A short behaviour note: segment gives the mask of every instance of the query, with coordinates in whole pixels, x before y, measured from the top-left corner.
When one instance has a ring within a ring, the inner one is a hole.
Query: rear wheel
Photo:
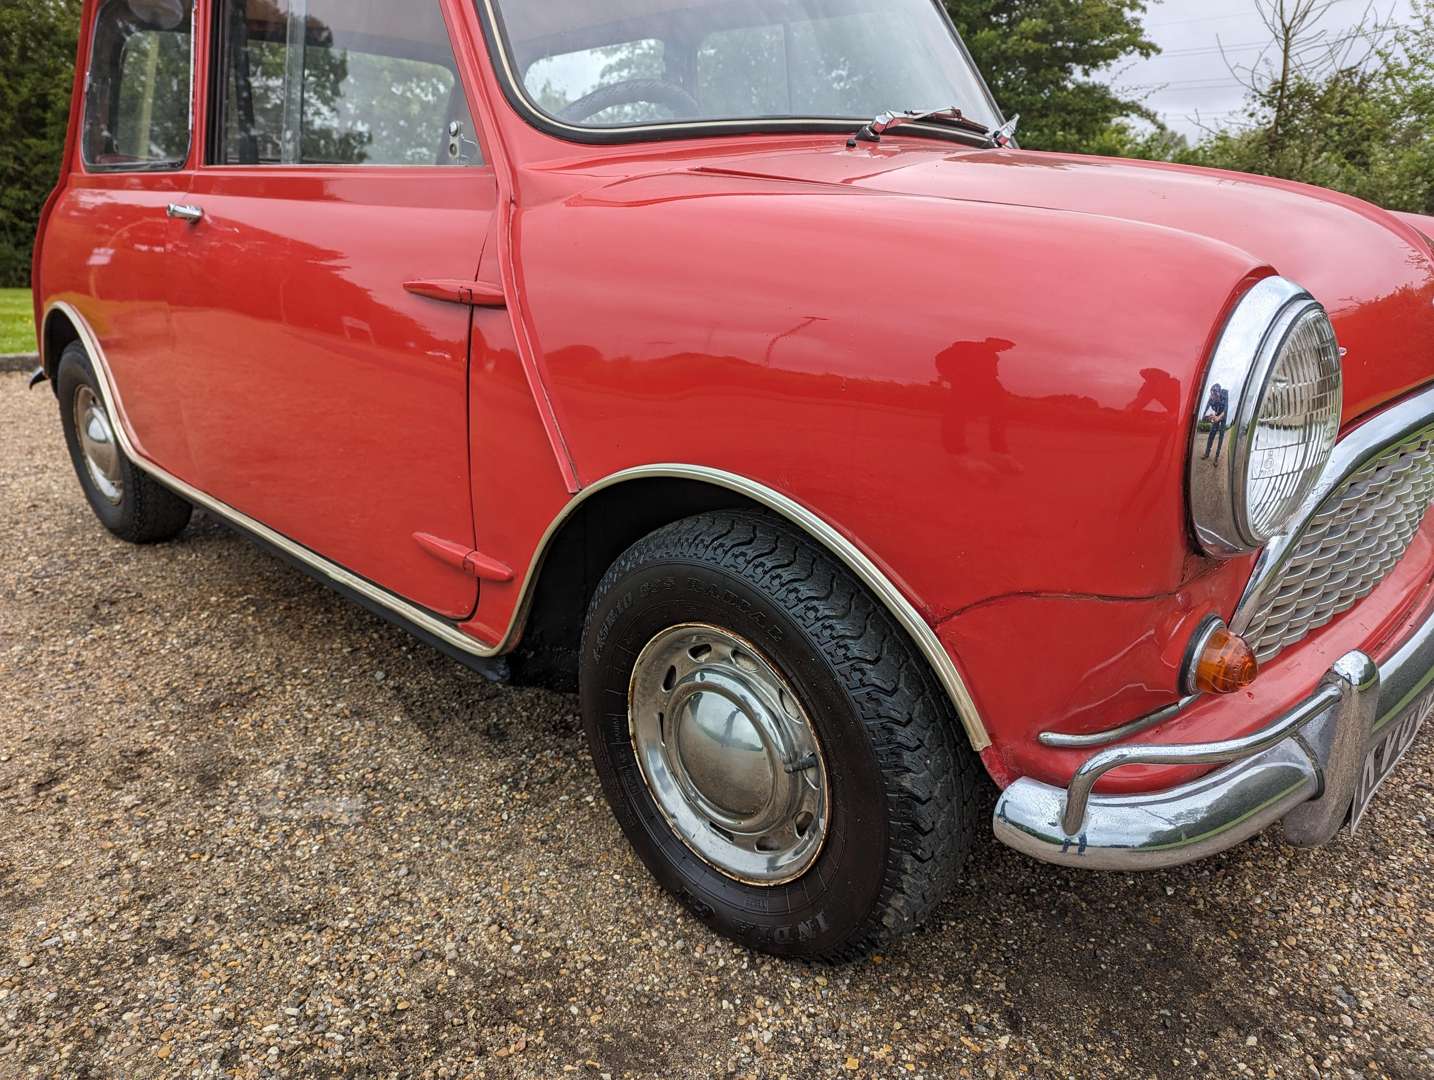
[[[754,948],[779,954],[838,960],[856,956],[920,922],[954,879],[970,848],[978,819],[978,763],[959,737],[955,714],[922,658],[882,606],[837,562],[784,521],[756,512],[730,511],[692,517],[647,536],[622,555],[600,583],[588,613],[581,665],[581,696],[587,733],[602,786],[628,838],[658,880],[714,929]]]
[[[192,506],[139,470],[125,454],[116,435],[116,425],[107,408],[87,352],[77,341],[64,350],[55,376],[66,443],[79,481],[95,514],[114,535],[133,543],[156,543],[174,538],[189,524]]]

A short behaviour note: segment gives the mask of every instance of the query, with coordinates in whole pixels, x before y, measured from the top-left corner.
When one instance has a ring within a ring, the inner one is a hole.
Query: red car
[[[1022,152],[938,2],[891,0],[89,0],[64,174],[47,207],[33,262],[40,347],[82,488],[104,525],[130,542],[173,539],[198,505],[480,672],[578,687],[596,769],[621,826],[656,878],[720,933],[779,954],[845,958],[921,921],[959,872],[988,813],[1002,842],[1060,866],[1129,870],[1168,866],[1225,850],[1279,820],[1294,844],[1321,845],[1360,817],[1434,701],[1434,244],[1434,222],[1292,183],[1161,165]]]

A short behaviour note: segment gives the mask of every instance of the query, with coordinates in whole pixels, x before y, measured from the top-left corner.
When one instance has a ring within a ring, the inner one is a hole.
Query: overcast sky
[[[1269,36],[1258,15],[1254,0],[1151,0],[1146,18],[1149,35],[1164,51],[1160,56],[1116,69],[1109,77],[1117,85],[1149,96],[1148,102],[1173,128],[1190,136],[1198,135],[1198,118],[1213,126],[1237,119],[1244,92],[1228,68],[1227,61],[1247,65],[1256,61]],[[1370,0],[1337,0],[1324,20],[1333,37],[1348,32],[1366,10]],[[1375,0],[1380,15],[1406,16],[1409,10],[1409,0]]]

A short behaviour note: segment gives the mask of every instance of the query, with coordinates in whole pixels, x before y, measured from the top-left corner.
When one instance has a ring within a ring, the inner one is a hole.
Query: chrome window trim
[[[1434,385],[1376,414],[1336,444],[1332,457],[1314,488],[1306,498],[1291,525],[1264,548],[1231,620],[1231,630],[1237,634],[1245,633],[1254,612],[1258,611],[1267,591],[1281,579],[1281,572],[1292,556],[1305,529],[1326,499],[1341,487],[1349,477],[1395,444],[1427,428],[1434,427]]]
[[[198,3],[191,3],[190,19],[189,76],[189,94],[187,110],[188,140],[182,157],[176,160],[108,165],[90,162],[86,143],[90,101],[94,81],[96,40],[94,25],[103,9],[103,4],[97,5],[89,28],[90,36],[79,127],[80,166],[82,173],[96,175],[123,174],[167,174],[187,171],[194,154],[197,87],[197,64],[196,53],[200,28],[198,21]]]
[[[188,115],[189,133],[189,141],[181,168],[187,171],[194,156],[196,127],[196,103],[202,90],[197,84],[198,67],[196,53],[201,30],[198,19],[198,3],[192,3],[190,22],[191,45],[189,58],[190,62]]]
[[[187,483],[138,453],[129,438],[127,417],[99,340],[82,314],[66,301],[52,301],[45,309],[45,323],[53,312],[62,314],[72,323],[92,360],[123,451],[135,465],[191,501],[245,529],[342,586],[379,605],[454,648],[476,657],[489,658],[503,654],[515,646],[530,605],[534,586],[553,538],[575,510],[592,495],[627,481],[646,478],[694,479],[734,491],[783,516],[842,562],[873,593],[918,647],[955,709],[974,750],[983,751],[992,743],[963,676],[935,633],[900,590],[867,555],[829,523],[796,501],[749,478],[709,467],[676,463],[653,464],[619,471],[589,485],[573,495],[542,534],[521,584],[520,601],[500,642],[487,646],[448,622],[342,567]]]
[[[226,80],[232,69],[227,21],[231,6],[243,0],[212,0],[210,40],[211,65],[204,89],[211,118],[197,167],[206,170],[259,171],[293,176],[307,171],[328,173],[339,170],[358,170],[372,176],[391,171],[407,176],[438,170],[443,173],[492,167],[492,163],[482,159],[485,144],[473,138],[465,140],[477,146],[480,160],[472,162],[332,162],[303,160],[303,86],[306,61],[305,28],[310,0],[288,0],[283,76],[285,84],[283,96],[280,141],[281,160],[246,163],[224,161],[226,130],[223,112],[229,91]],[[439,54],[421,51],[398,57],[445,69],[453,78],[453,90],[461,99],[473,135],[479,135],[470,96],[458,67],[458,44],[440,0],[426,0],[437,5],[443,28],[442,37],[432,41]],[[395,58],[371,52],[369,56],[387,60]],[[445,120],[444,131],[451,131],[451,121]]]
[[[1268,277],[1255,284],[1238,303],[1222,333],[1202,383],[1193,418],[1188,463],[1189,503],[1194,532],[1204,552],[1222,559],[1256,550],[1264,542],[1250,533],[1245,503],[1246,489],[1244,479],[1252,446],[1252,429],[1266,391],[1270,373],[1291,331],[1307,312],[1324,309],[1306,290],[1282,277]],[[1200,449],[1200,426],[1211,392],[1216,383],[1228,392],[1227,428],[1219,468],[1209,469]]]

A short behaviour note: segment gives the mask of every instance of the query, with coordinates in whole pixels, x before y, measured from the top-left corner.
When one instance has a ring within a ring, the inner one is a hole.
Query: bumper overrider
[[[994,814],[994,833],[1004,844],[1041,860],[1065,866],[1123,871],[1160,868],[1190,862],[1232,847],[1281,820],[1287,840],[1301,846],[1318,846],[1331,840],[1348,820],[1356,822],[1373,789],[1408,746],[1434,703],[1434,619],[1432,615],[1401,648],[1380,665],[1358,650],[1341,657],[1310,696],[1263,729],[1240,739],[1202,744],[1116,746],[1093,755],[1078,769],[1066,790],[1023,777],[1002,793]],[[1149,794],[1095,795],[1092,789],[1105,773],[1132,764],[1193,765],[1224,763],[1224,767],[1188,784]]]

